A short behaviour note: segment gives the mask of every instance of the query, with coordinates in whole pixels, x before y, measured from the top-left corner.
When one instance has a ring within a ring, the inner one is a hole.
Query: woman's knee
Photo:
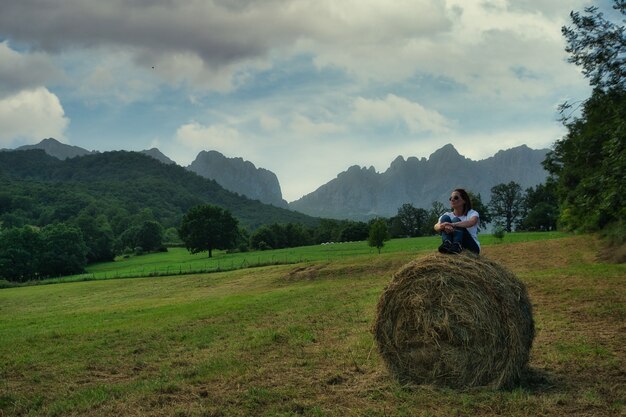
[[[452,222],[452,221],[449,215],[445,214],[443,215],[442,215],[440,219],[440,223],[448,222],[448,223]]]

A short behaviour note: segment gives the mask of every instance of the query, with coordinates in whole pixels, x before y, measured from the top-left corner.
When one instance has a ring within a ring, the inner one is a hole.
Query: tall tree
[[[151,220],[147,220],[138,228],[136,237],[137,239],[136,246],[140,247],[147,252],[159,250],[162,246],[163,234],[163,228],[158,222]]]
[[[370,227],[368,241],[369,246],[377,248],[380,255],[381,249],[384,245],[385,241],[389,240],[389,235],[387,223],[384,219],[376,219],[372,221]]]
[[[276,243],[275,235],[273,231],[268,225],[264,225],[257,229],[250,237],[250,245],[252,248],[262,250],[275,249]]]
[[[42,246],[41,236],[36,230],[29,226],[25,226],[20,228],[13,228],[0,232],[0,277],[10,281],[14,281],[21,282],[39,278],[39,269],[40,265],[39,252]]]
[[[491,188],[491,200],[489,206],[490,212],[497,223],[501,223],[507,232],[511,232],[515,222],[521,213],[522,193],[520,185],[513,181],[506,184],[499,184]]]
[[[340,233],[339,240],[343,242],[357,241],[361,241],[366,240],[368,236],[369,230],[367,223],[358,221],[348,221],[342,229]]]
[[[468,196],[469,194],[472,204],[472,208],[479,213],[480,223],[478,228],[483,228],[492,221],[491,214],[488,206],[483,203],[482,198],[480,193],[476,194],[472,193],[473,192],[468,191]]]
[[[83,240],[81,232],[77,227],[59,223],[44,227],[41,232],[41,239],[42,243],[40,251],[40,274],[43,276],[58,276],[82,273],[87,262],[88,249]]]
[[[208,251],[208,257],[212,257],[212,253],[213,249],[228,249],[233,248],[236,242],[238,231],[238,222],[227,209],[211,205],[200,205],[191,208],[183,217],[179,231],[179,235],[189,252],[196,253]]]
[[[417,237],[423,235],[425,230],[424,229],[428,222],[428,212],[422,208],[417,208],[409,203],[405,203],[398,209],[396,217],[400,224],[405,236]],[[429,228],[433,226],[430,224]]]
[[[88,250],[87,257],[88,263],[112,261],[115,257],[114,248],[115,239],[111,228],[105,215],[99,213],[98,209],[92,205],[86,208],[74,219],[74,223],[80,230]]]
[[[613,11],[606,14],[594,6],[584,9],[584,13],[571,12],[572,25],[561,29],[567,41],[566,51],[571,54],[569,61],[581,67],[593,88],[591,96],[583,102],[579,117],[566,114],[573,107],[568,103],[562,105],[563,122],[568,130],[566,136],[557,141],[544,162],[544,166],[556,179],[560,210],[560,222],[565,228],[573,230],[590,231],[601,229],[610,224],[620,224],[625,230],[626,206],[623,202],[624,174],[626,169],[626,44],[624,21],[626,14],[626,0],[614,0]]]
[[[558,202],[555,189],[556,185],[549,177],[545,184],[538,184],[537,186],[526,189],[523,199],[522,208],[522,217],[518,226],[520,230],[539,231],[555,230],[557,225],[558,211]]]
[[[567,40],[566,52],[570,53],[568,61],[582,67],[583,74],[589,79],[590,84],[594,87],[605,91],[623,87],[626,80],[626,58],[625,54],[626,46],[625,29],[623,25],[623,20],[626,13],[626,0],[613,0],[613,12],[609,11],[609,17],[596,6],[585,7],[583,16],[580,12],[573,11],[569,14],[573,25],[562,27],[562,33]]]

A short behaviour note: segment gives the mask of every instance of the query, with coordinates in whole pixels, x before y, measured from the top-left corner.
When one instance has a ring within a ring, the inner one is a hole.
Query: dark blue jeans
[[[465,228],[455,228],[452,233],[441,232],[442,242],[449,241],[452,243],[459,243],[463,248],[471,251],[477,254],[480,252],[480,248],[470,234]],[[457,217],[451,219],[447,214],[441,217],[440,222],[447,222],[454,223],[462,221]]]

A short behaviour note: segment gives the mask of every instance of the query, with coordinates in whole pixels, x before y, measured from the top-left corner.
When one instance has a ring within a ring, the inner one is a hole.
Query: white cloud
[[[432,3],[439,6],[432,12],[433,20],[440,24],[429,26],[417,18],[411,31],[398,31],[382,17],[370,29],[379,37],[361,36],[349,27],[330,42],[320,36],[301,39],[299,45],[301,49],[314,55],[316,63],[321,67],[340,67],[362,80],[372,80],[385,83],[402,82],[417,74],[424,74],[453,80],[473,95],[519,98],[545,95],[556,88],[576,85],[581,81],[578,71],[565,61],[564,42],[559,28],[566,22],[569,9],[563,7],[561,16],[543,14],[536,9],[524,10],[512,8],[513,1],[446,0]],[[404,10],[392,3],[388,8],[412,16],[420,10],[421,5],[414,4],[412,10]],[[571,7],[575,7],[583,1],[573,1]],[[520,70],[530,76],[520,78]]]
[[[293,114],[290,126],[295,135],[300,135],[313,136],[331,134],[343,132],[347,129],[343,126],[331,122],[323,121],[313,121],[308,117],[301,114]]]
[[[403,123],[411,133],[425,133],[444,134],[450,131],[449,125],[453,124],[437,111],[428,109],[418,103],[409,100],[389,93],[383,100],[371,100],[360,97],[355,100],[354,105],[354,111],[351,117],[356,122],[360,124],[390,124]]]
[[[538,126],[529,126],[525,128],[515,129],[507,129],[501,128],[490,132],[476,133],[469,135],[458,133],[449,137],[448,143],[453,143],[458,151],[463,155],[474,160],[479,160],[492,156],[499,151],[519,146],[524,144],[534,149],[538,149],[551,148],[555,141],[562,138],[565,134],[566,130],[561,124],[554,122],[555,123]]]
[[[301,52],[301,45],[308,45],[321,65],[337,65],[358,73],[381,73],[400,72],[410,75],[414,66],[397,66],[378,57],[402,56],[406,45],[410,40],[434,36],[450,29],[451,23],[443,0],[401,0],[393,2],[382,0],[352,0],[339,2],[328,0],[293,0],[287,3],[279,1],[232,3],[226,2],[184,2],[175,0],[154,5],[113,1],[107,3],[79,0],[66,0],[64,6],[56,8],[55,15],[45,17],[52,24],[23,26],[19,21],[36,21],[43,16],[43,11],[22,2],[6,5],[5,18],[0,17],[0,27],[22,39],[34,42],[52,51],[72,47],[121,47],[132,53],[138,65],[150,69],[154,64],[160,68],[162,76],[172,82],[183,80],[194,85],[204,85],[222,91],[230,87],[237,72],[251,66],[257,69],[274,50],[289,54]]]
[[[72,51],[61,55],[59,62],[65,66],[67,74],[71,74],[71,79],[66,80],[63,87],[69,91],[68,95],[90,104],[107,104],[113,106],[126,105],[140,101],[148,101],[154,98],[160,87],[158,78],[152,69],[148,70],[142,69],[134,64],[134,55],[130,51],[118,48],[108,48],[103,47],[92,49],[88,51]]]
[[[12,49],[7,41],[0,42],[0,98],[12,95],[22,90],[35,88],[43,85],[47,82],[54,82],[59,81],[62,77],[61,71],[55,67],[53,63],[48,56],[42,53],[20,53]]]
[[[566,86],[577,81],[577,72],[564,62],[563,41],[559,28],[566,23],[569,8],[581,8],[584,0],[558,0],[556,5],[545,6],[536,0],[491,0],[347,0],[339,2],[331,0],[210,1],[125,2],[117,0],[102,3],[94,0],[64,0],[51,16],[29,2],[9,2],[0,16],[0,27],[9,35],[51,51],[74,49],[122,50],[132,57],[134,65],[145,70],[156,67],[152,74],[170,84],[227,92],[243,84],[249,73],[272,67],[272,59],[310,53],[318,67],[339,68],[363,81],[373,80],[386,83],[402,82],[418,73],[451,78],[474,93],[510,96],[538,95],[557,85]],[[47,21],[47,25],[22,25],[23,21]],[[519,77],[519,68],[533,77]],[[131,91],[143,88],[131,85]]]
[[[206,126],[196,122],[192,122],[180,126],[176,132],[175,140],[178,144],[183,146],[184,150],[179,151],[177,160],[182,158],[190,161],[189,155],[194,154],[194,155],[203,150],[215,150],[220,152],[227,156],[240,156],[242,148],[244,145],[242,137],[237,130],[225,125],[214,125]]]
[[[45,88],[41,87],[30,90],[25,90],[0,100],[0,143],[4,146],[22,142],[31,143],[37,142],[46,137],[53,137],[60,140],[65,140],[65,131],[70,121],[65,117],[64,110],[57,96],[52,93]]]
[[[259,124],[262,129],[266,131],[274,131],[278,129],[282,126],[282,122],[277,118],[270,116],[266,114],[261,114],[259,117]]]

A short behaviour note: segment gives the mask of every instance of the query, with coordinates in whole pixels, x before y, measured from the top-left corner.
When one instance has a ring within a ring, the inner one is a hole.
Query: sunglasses
[[[455,201],[460,199],[461,198],[457,195],[454,196],[449,198],[450,201],[455,200]]]

